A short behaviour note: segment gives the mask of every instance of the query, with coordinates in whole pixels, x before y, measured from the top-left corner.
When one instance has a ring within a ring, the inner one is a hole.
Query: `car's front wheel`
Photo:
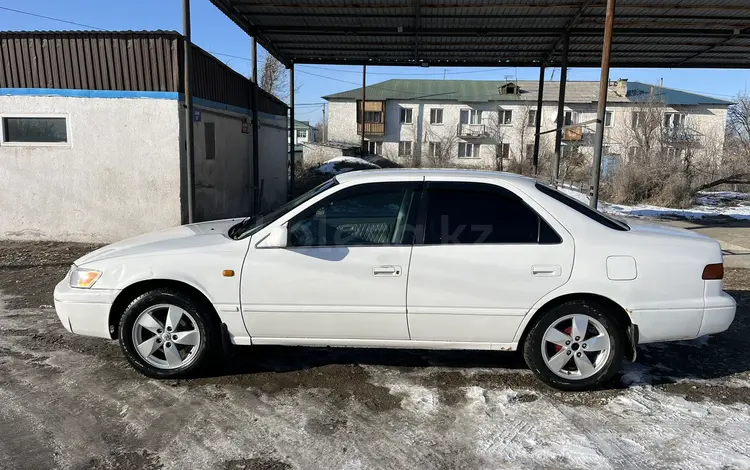
[[[198,302],[181,292],[169,289],[156,289],[141,295],[132,301],[126,309],[121,319],[119,327],[119,341],[126,357],[135,369],[147,376],[162,379],[188,376],[204,365],[215,342],[216,333],[212,320]]]
[[[529,368],[543,381],[554,388],[569,391],[594,389],[600,387],[617,372],[624,356],[626,341],[624,331],[611,313],[596,303],[587,301],[571,301],[555,307],[546,312],[531,329],[524,344],[524,357]]]

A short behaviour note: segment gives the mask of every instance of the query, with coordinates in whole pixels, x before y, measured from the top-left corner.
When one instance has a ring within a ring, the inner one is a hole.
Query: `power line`
[[[6,7],[0,6],[0,9],[20,14],[26,15],[59,22],[73,25],[98,30],[105,31],[105,29],[99,27],[62,19],[43,15],[30,12],[26,11],[19,10]]]

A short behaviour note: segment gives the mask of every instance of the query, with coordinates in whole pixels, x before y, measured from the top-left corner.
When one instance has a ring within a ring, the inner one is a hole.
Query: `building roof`
[[[514,82],[503,80],[498,81],[460,80],[393,79],[366,87],[366,97],[367,101],[398,100],[476,102],[503,101],[537,101],[538,82],[533,80],[521,80]],[[627,96],[621,96],[616,93],[614,87],[610,86],[607,100],[611,103],[640,101],[646,96],[651,96],[651,92],[660,93],[667,105],[691,105],[704,104],[729,106],[732,102],[707,96],[670,88],[656,86],[637,82],[628,82]],[[595,103],[598,99],[599,82],[591,81],[568,81],[566,87],[566,103]],[[362,98],[362,88],[357,88],[343,92],[325,96],[325,100],[354,100]],[[545,82],[543,100],[556,102],[559,94],[559,82]],[[499,89],[509,83],[515,83],[520,89],[519,94],[500,94]]]
[[[417,65],[423,63],[442,66],[560,66],[563,36],[570,35],[569,67],[600,67],[606,2],[587,0],[433,0],[429,1],[347,0],[210,0],[226,15],[286,65],[308,63],[387,65]],[[747,0],[618,0],[615,7],[613,41],[611,59],[613,67],[746,68],[750,36],[750,6]]]
[[[305,129],[314,127],[310,125],[309,121],[303,121],[297,120],[295,119],[294,129]]]

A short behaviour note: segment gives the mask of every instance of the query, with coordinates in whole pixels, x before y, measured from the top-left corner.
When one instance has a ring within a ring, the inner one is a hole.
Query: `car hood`
[[[220,249],[221,245],[229,246],[236,241],[227,236],[228,229],[243,219],[225,219],[215,221],[196,223],[166,229],[137,236],[108,245],[87,254],[75,261],[76,265],[80,266],[89,263],[106,259],[129,256],[146,256],[155,254],[212,249]]]

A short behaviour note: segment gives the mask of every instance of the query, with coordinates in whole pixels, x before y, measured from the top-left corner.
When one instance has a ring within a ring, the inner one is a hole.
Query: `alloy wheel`
[[[133,324],[132,337],[134,347],[139,356],[149,364],[160,369],[170,370],[186,366],[194,361],[202,340],[199,328],[194,317],[188,312],[182,308],[172,304],[159,304],[149,307],[140,313]]]
[[[562,317],[549,326],[543,335],[542,348],[542,358],[549,369],[556,375],[572,380],[583,380],[596,374],[604,367],[611,353],[611,346],[609,334],[606,329],[599,321],[585,314],[574,314]]]

